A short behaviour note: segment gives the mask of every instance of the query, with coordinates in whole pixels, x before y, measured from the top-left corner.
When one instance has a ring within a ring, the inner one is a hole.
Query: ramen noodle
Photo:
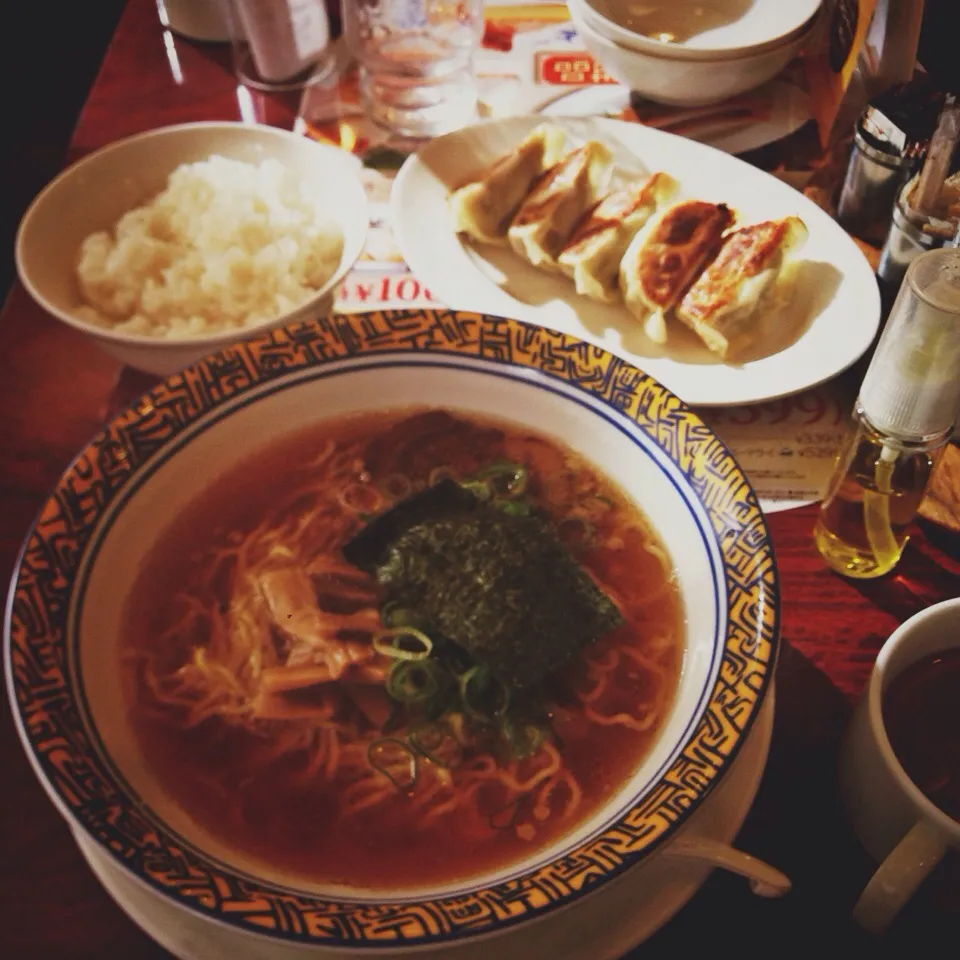
[[[684,647],[681,605],[669,555],[643,513],[605,475],[555,440],[502,422],[428,409],[329,420],[239,465],[182,514],[151,551],[125,610],[124,660],[129,713],[143,752],[171,799],[230,850],[313,882],[373,887],[443,883],[511,864],[572,831],[615,796],[646,756],[673,703]]]

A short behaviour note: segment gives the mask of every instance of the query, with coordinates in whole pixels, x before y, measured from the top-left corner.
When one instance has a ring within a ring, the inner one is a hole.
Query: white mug
[[[960,850],[960,824],[937,807],[910,779],[894,753],[882,717],[882,698],[892,679],[916,661],[943,650],[960,647],[960,597],[930,606],[903,623],[889,638],[880,651],[867,686],[853,716],[842,747],[840,771],[841,792],[856,833],[866,850],[880,863],[854,907],[853,917],[865,930],[881,934],[948,850]]]

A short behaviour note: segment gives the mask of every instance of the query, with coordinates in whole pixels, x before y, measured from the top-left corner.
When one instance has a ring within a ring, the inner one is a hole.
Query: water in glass
[[[347,42],[360,67],[360,87],[371,119],[406,137],[430,137],[458,128],[475,118],[477,96],[473,61],[482,33],[482,0],[357,0],[344,6],[344,25]]]

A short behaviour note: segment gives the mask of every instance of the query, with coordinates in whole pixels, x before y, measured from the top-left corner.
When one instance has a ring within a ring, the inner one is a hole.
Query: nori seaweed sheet
[[[479,507],[481,502],[474,495],[454,481],[447,479],[435,485],[405,498],[390,509],[373,519],[343,547],[342,553],[347,562],[368,573],[374,574],[388,547],[407,529],[417,523],[450,515],[467,513]]]
[[[477,663],[486,664],[494,677],[510,689],[523,689],[537,684],[566,664],[582,649],[623,622],[618,609],[581,568],[541,517],[509,515],[461,490],[469,502],[448,490],[436,492],[436,487],[408,499],[372,522],[343,551],[348,561],[369,570],[370,559],[385,600],[416,612],[431,628],[467,651]],[[437,506],[436,515],[431,515],[431,502]]]

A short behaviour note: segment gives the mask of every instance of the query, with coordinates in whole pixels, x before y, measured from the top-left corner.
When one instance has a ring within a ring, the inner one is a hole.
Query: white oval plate
[[[509,317],[568,333],[605,348],[642,368],[691,405],[729,406],[759,402],[795,393],[832,378],[856,361],[870,346],[880,322],[880,296],[871,266],[853,241],[828,214],[788,185],[730,155],[697,142],[632,123],[603,118],[555,118],[576,140],[601,139],[613,149],[619,166],[633,170],[666,171],[680,182],[680,196],[730,204],[743,224],[794,214],[804,219],[810,236],[798,255],[805,261],[797,295],[791,301],[789,316],[769,317],[768,355],[726,365],[706,349],[693,334],[674,323],[670,343],[660,346],[647,339],[641,325],[621,306],[599,304],[576,294],[570,280],[535,269],[505,247],[464,244],[456,234],[446,199],[451,190],[467,182],[519,142],[543,117],[523,116],[481,123],[433,140],[407,159],[394,182],[391,199],[391,223],[405,261],[436,298],[450,307]]]

